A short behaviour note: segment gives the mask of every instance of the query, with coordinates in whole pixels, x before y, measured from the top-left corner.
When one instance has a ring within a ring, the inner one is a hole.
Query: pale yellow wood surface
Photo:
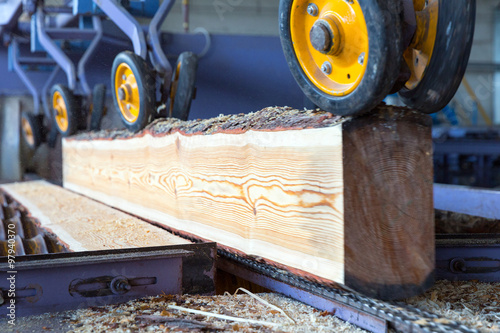
[[[327,128],[268,132],[251,130],[241,134],[185,135],[175,133],[167,136],[153,137],[149,134],[131,139],[99,140],[63,140],[63,174],[65,187],[131,213],[202,237],[242,251],[250,255],[260,256],[340,283],[344,283],[344,247],[342,159],[342,132],[341,125]]]
[[[67,244],[72,251],[102,250],[139,247],[185,244],[189,242],[166,231],[127,214],[85,197],[44,181],[27,182],[2,185],[1,187],[29,210],[32,216],[38,219],[43,227],[56,234],[60,240]]]

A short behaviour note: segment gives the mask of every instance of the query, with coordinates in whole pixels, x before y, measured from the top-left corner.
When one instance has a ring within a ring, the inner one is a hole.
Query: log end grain
[[[369,114],[352,120],[343,124],[343,142],[345,201],[345,245],[346,285],[369,295],[385,299],[398,299],[417,294],[430,287],[433,283],[434,259],[434,217],[432,189],[433,181],[431,124],[429,116],[402,108],[382,107]]]

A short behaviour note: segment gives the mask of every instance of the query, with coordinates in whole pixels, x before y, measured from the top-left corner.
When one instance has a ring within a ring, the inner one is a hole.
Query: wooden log
[[[190,242],[132,216],[60,187],[44,181],[31,181],[29,182],[6,184],[0,187],[28,210],[30,215],[38,220],[43,228],[56,235],[59,240],[71,251],[86,251],[155,246],[187,244]]]
[[[323,111],[299,111],[288,108],[270,108],[248,115],[221,116],[210,120],[185,122],[175,121],[157,121],[137,135],[124,131],[91,133],[63,140],[63,178],[65,187],[118,208],[175,229],[217,242],[223,246],[247,255],[261,257],[268,261],[324,282],[335,282],[379,298],[401,298],[420,293],[433,283],[434,255],[432,144],[429,117],[407,109],[383,106],[368,115],[353,119],[336,117]]]

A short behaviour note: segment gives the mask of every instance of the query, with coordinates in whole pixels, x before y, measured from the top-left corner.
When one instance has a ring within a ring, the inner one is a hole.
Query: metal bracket
[[[496,234],[459,234],[457,235],[438,235],[436,241],[436,279],[444,279],[452,281],[456,281],[477,280],[485,282],[500,282],[500,235]]]
[[[54,254],[17,257],[14,269],[5,262],[0,263],[0,316],[8,315],[11,304],[15,304],[16,316],[22,316],[123,302],[131,299],[161,294],[204,293],[209,294],[214,292],[215,288],[213,278],[216,247],[215,243],[198,244],[117,250]]]
[[[9,56],[12,61],[13,68],[30,92],[33,98],[34,114],[37,115],[40,113],[40,95],[37,89],[24,70],[21,65],[19,59],[19,43],[18,38],[14,37],[9,47],[9,52],[10,50]]]
[[[103,31],[100,17],[93,15],[92,18],[92,23],[95,34],[93,38],[91,43],[81,58],[78,63],[78,77],[83,93],[87,96],[92,96],[92,90],[89,85],[86,77],[85,68],[90,58],[94,53],[98,45],[102,39]]]
[[[52,57],[62,69],[63,69],[67,76],[69,90],[75,91],[77,80],[75,67],[73,63],[69,58],[58,46],[51,38],[46,32],[45,21],[45,15],[42,7],[38,7],[36,15],[36,22],[37,34],[40,42],[43,47],[48,54],[52,56]]]
[[[108,17],[131,39],[135,53],[145,59],[147,55],[147,50],[146,39],[142,28],[135,18],[119,4],[113,0],[93,0]]]
[[[176,0],[164,0],[156,13],[151,21],[149,26],[148,41],[148,45],[151,49],[150,56],[151,61],[157,72],[163,77],[170,79],[172,75],[172,68],[163,51],[161,45],[160,40],[160,36],[159,31],[163,22],[170,11]]]

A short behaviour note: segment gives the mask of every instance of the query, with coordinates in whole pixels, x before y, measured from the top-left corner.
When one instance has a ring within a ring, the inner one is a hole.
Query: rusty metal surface
[[[198,287],[200,293],[213,293],[215,289],[213,278],[215,243],[206,243],[133,249],[51,254],[17,257],[14,265],[4,261],[0,264],[0,288],[1,292],[0,303],[0,316],[7,316],[14,303],[16,317],[122,302],[136,298],[161,294],[181,294]],[[197,262],[199,269],[191,267],[188,258]],[[202,291],[199,286],[204,286]]]

